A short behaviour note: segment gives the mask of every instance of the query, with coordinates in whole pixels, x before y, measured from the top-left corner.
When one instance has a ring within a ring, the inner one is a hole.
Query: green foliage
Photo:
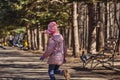
[[[20,19],[19,15],[19,11],[13,6],[16,4],[16,1],[14,5],[13,2],[7,1],[2,0],[4,1],[0,1],[1,4],[0,5],[1,10],[0,17],[0,25],[3,26],[16,25],[20,24],[19,23],[19,19]]]
[[[19,33],[24,32],[25,32],[26,29],[23,27],[21,28],[19,28],[11,30],[11,32]]]
[[[47,26],[50,21],[54,21],[59,22],[57,23],[61,25],[59,26],[63,26],[68,22],[69,16],[70,18],[69,11],[71,10],[70,7],[72,5],[68,5],[66,4],[67,0],[63,0],[63,2],[62,3],[56,2],[52,2],[51,4],[50,0],[1,0],[0,3],[0,10],[1,8],[0,15],[0,29],[1,31],[4,26],[4,29],[2,30],[9,30],[7,31],[11,30],[16,29],[22,26],[26,26],[28,23],[31,27],[32,28],[36,28],[36,26],[40,26],[40,28],[45,29],[46,29]]]
[[[62,2],[56,2],[58,1],[51,2],[51,0],[0,0],[0,28],[1,34],[6,34],[3,32],[7,31],[23,27],[23,26],[27,26],[28,23],[30,26],[30,28],[37,28],[35,27],[40,26],[41,29],[46,29],[47,26],[50,21],[55,21],[61,26],[59,27],[68,26],[68,24],[67,24],[70,19],[71,21],[71,16],[70,14],[72,10],[71,6],[72,6],[72,2],[74,1],[81,2],[79,1],[84,1],[86,3],[92,3],[98,1],[103,1],[101,2],[107,1],[105,0],[59,0]],[[108,1],[113,1],[115,0],[106,0]],[[116,1],[120,1],[120,0],[116,0]],[[71,3],[69,3],[70,1]]]

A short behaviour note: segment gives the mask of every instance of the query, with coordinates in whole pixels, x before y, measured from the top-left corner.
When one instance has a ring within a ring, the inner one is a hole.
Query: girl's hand
[[[44,60],[44,56],[41,56],[40,59],[42,62]]]

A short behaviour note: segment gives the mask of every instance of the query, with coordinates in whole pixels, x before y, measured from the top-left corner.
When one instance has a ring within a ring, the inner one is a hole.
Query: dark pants
[[[60,65],[57,65],[49,64],[49,68],[48,72],[50,77],[50,80],[56,80],[54,74],[63,74],[63,70],[59,70]]]

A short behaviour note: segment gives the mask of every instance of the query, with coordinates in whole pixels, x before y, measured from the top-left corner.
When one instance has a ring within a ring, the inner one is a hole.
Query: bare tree
[[[77,2],[73,1],[73,31],[74,37],[73,35],[74,40],[73,51],[73,53],[75,57],[79,57],[79,45],[78,32],[78,27],[77,16],[78,18],[77,9]]]
[[[95,40],[94,39],[96,38],[93,38],[94,34],[93,36],[94,33],[93,32],[95,28],[96,23],[95,18],[95,7],[94,3],[88,3],[88,9],[89,23],[89,27],[88,32],[89,30],[88,35],[88,52],[90,52],[92,48],[92,45]]]

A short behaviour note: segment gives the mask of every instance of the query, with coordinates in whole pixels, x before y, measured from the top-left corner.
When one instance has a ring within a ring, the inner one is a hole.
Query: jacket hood
[[[61,34],[55,34],[57,35],[53,35],[52,38],[54,40],[58,42],[64,41],[63,40],[63,38]]]

